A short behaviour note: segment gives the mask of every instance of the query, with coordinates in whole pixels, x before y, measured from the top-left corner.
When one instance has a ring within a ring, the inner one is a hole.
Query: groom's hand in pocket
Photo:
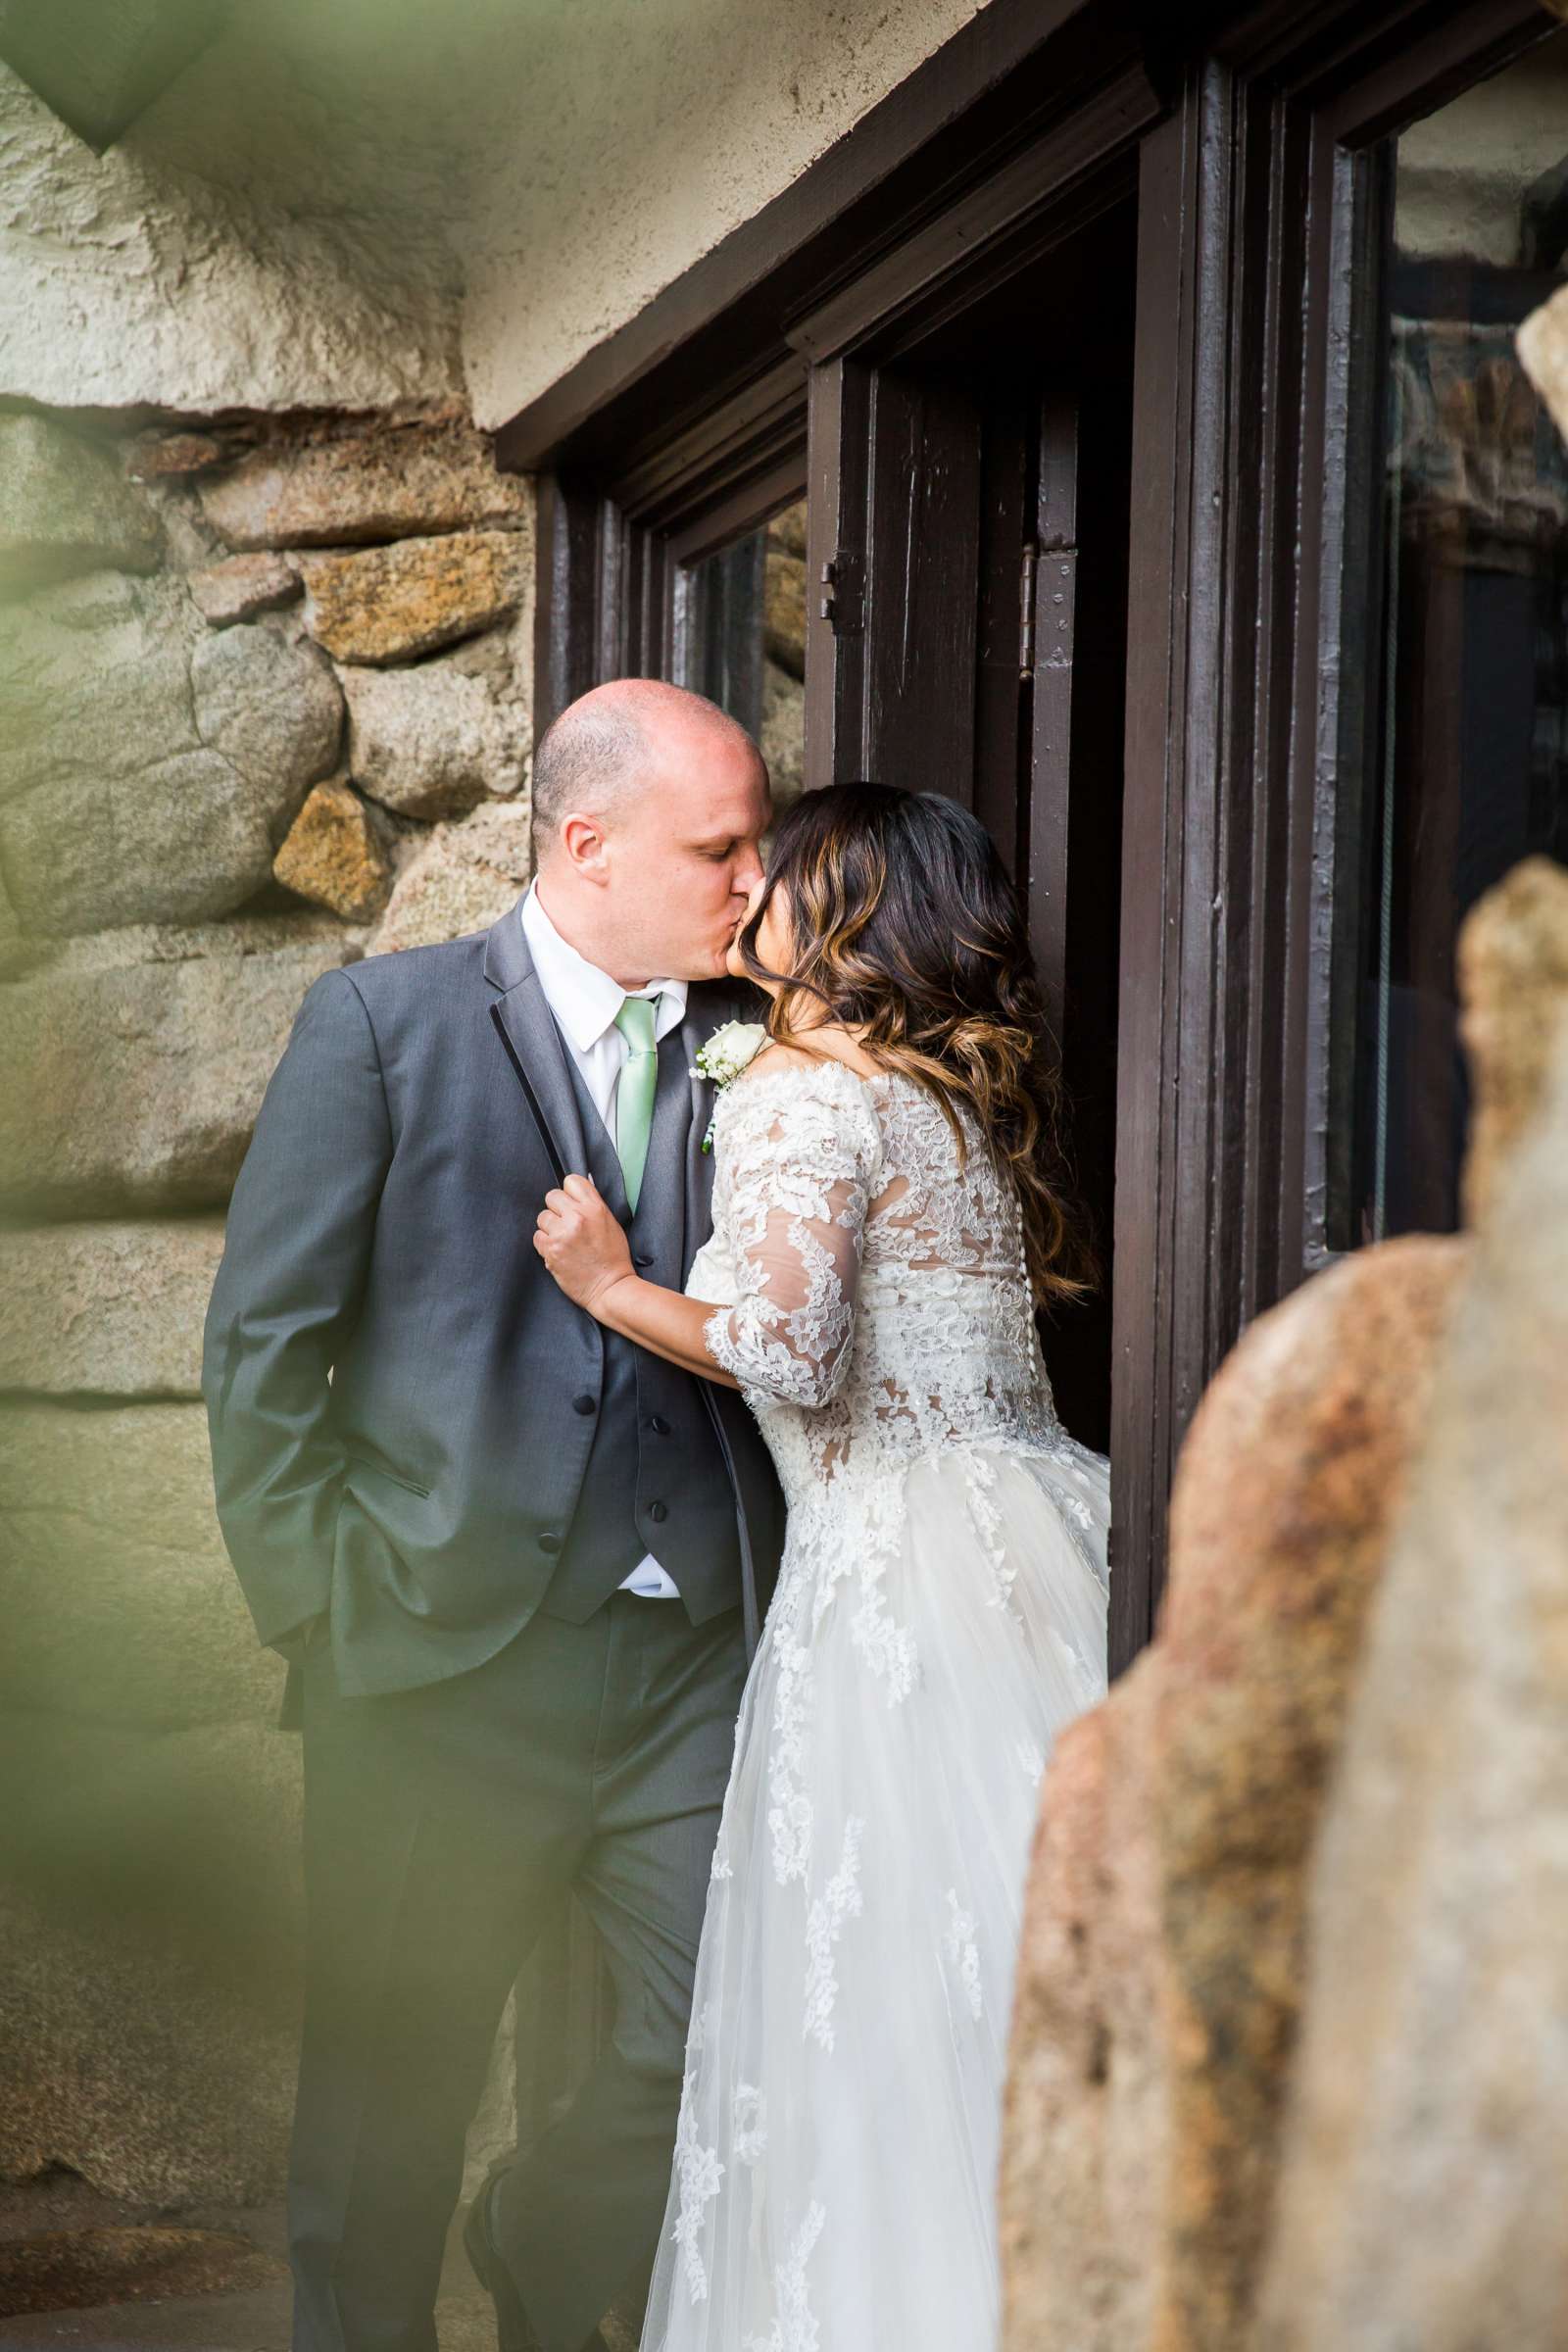
[[[329,1619],[324,1611],[302,1622],[274,1640],[270,1645],[290,1666],[302,1664],[315,1648],[326,1641]]]

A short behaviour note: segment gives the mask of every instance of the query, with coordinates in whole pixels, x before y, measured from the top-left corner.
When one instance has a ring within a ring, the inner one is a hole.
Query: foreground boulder
[[[1451,2352],[1558,2343],[1568,2297],[1568,2235],[1560,2193],[1568,2137],[1560,1954],[1568,1936],[1568,874],[1531,860],[1478,906],[1459,954],[1477,1106],[1464,1190],[1475,1235],[1408,1238],[1356,1252],[1254,1323],[1205,1392],[1183,1449],[1172,1502],[1168,1594],[1152,1646],[1049,1769],[1020,1970],[1003,2180],[1008,2352],[1054,2343],[1093,2352],[1138,2343],[1164,2352]]]
[[[1150,2343],[1168,2193],[1170,1992],[1159,1932],[1159,1883],[1149,1797],[1153,1678],[1146,1658],[1119,1684],[1114,1704],[1098,1708],[1063,1735],[1054,1755],[1035,1843],[1022,1942],[1004,2120],[1000,2211],[1004,2294],[1004,2342],[1014,2347],[1073,2346],[1073,2352],[1124,2352]]]
[[[1434,1356],[1464,1245],[1422,1238],[1359,1253],[1256,1321],[1209,1386],[1183,1449],[1172,1509],[1170,1582],[1157,1642],[1103,1704],[1099,1736],[1080,1726],[1048,1770],[1020,1974],[1008,2111],[1009,2348],[1055,2342],[1100,2349],[1150,2340],[1172,2352],[1231,2352],[1251,2312],[1305,1965],[1303,1879],[1370,1600],[1421,1423]]]
[[[1568,1034],[1561,1026],[1546,1102],[1494,1185],[1434,1393],[1426,1444],[1377,1610],[1312,1889],[1313,1967],[1275,2245],[1255,2341],[1258,2352],[1468,2352],[1480,2344],[1557,2352],[1568,2307],[1568,2063],[1563,1956],[1568,1947]]]

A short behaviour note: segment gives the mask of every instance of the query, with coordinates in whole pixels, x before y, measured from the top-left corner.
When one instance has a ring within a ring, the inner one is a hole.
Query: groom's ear
[[[602,820],[574,811],[563,820],[558,837],[561,849],[573,868],[586,879],[602,882],[608,878],[607,845]]]

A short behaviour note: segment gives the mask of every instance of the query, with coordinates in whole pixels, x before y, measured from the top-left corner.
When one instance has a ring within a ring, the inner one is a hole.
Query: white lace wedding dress
[[[1054,1734],[1104,1690],[1106,1462],[1066,1436],[1055,1417],[1029,1303],[1017,1199],[972,1132],[963,1165],[942,1110],[910,1080],[766,1056],[722,1094],[715,1120],[715,1232],[693,1265],[687,1291],[717,1306],[706,1329],[711,1352],[739,1381],[773,1451],[790,1511],[784,1565],[744,1698],[700,1954],[672,2189],[643,2341],[644,2352],[990,2352],[999,2325],[994,2187],[1011,1984],[1038,1780]]]

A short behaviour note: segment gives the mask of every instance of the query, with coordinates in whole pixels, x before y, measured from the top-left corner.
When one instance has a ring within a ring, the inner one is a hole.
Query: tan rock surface
[[[1428,1434],[1373,1623],[1311,1892],[1312,1974],[1275,2244],[1255,2340],[1259,2352],[1469,2352],[1480,2345],[1557,2352],[1568,2312],[1568,2052],[1563,1957],[1568,1948],[1568,1049],[1559,1048],[1545,1105],[1493,1188],[1434,1385]]]
[[[120,1398],[199,1396],[202,1325],[224,1241],[222,1219],[212,1216],[57,1226],[0,1232],[0,1390]]]
[[[1465,1244],[1423,1236],[1362,1251],[1308,1284],[1250,1327],[1207,1389],[1181,1452],[1171,1506],[1171,1578],[1158,1646],[1153,1828],[1161,1858],[1163,1935],[1172,1986],[1170,2109],[1173,2158],[1167,2222],[1170,2264],[1155,2333],[1161,2346],[1210,2352],[1236,2344],[1253,2307],[1304,1976],[1304,1882],[1328,1775],[1339,1746],[1362,1635],[1426,1413],[1431,1379]]]
[[[303,593],[298,573],[282,557],[265,553],[233,557],[190,572],[186,585],[202,616],[215,626],[228,625],[291,603]]]
[[[87,440],[42,416],[19,414],[0,417],[0,591],[10,594],[28,585],[108,566],[134,571],[151,570],[158,562],[161,538],[157,517],[149,504],[125,483],[111,457]]]
[[[764,618],[764,649],[768,659],[797,680],[805,679],[806,567],[803,559],[769,546],[765,559]]]
[[[211,435],[188,431],[163,432],[155,429],[137,437],[125,453],[125,473],[132,481],[157,481],[190,476],[225,462],[232,455],[223,442]]]
[[[532,484],[526,477],[498,471],[489,441],[465,423],[415,424],[301,444],[275,442],[248,454],[220,479],[204,480],[200,494],[206,515],[231,547],[245,549],[345,545],[454,531],[532,518]]]
[[[804,788],[804,731],[805,698],[803,684],[769,661],[763,672],[763,709],[760,744],[768,771],[775,816],[791,806]]]
[[[1543,857],[1520,863],[1473,908],[1461,931],[1458,955],[1463,1038],[1473,1077],[1472,1122],[1464,1172],[1465,1222],[1480,1223],[1507,1159],[1541,1104],[1552,1059],[1568,1025],[1568,871]]]
[[[335,763],[343,705],[330,665],[318,649],[261,622],[215,632],[203,625],[177,578],[142,582],[102,573],[61,585],[0,613],[0,694],[7,715],[0,741],[0,845],[9,892],[24,929],[36,936],[78,934],[140,921],[193,922],[240,906],[269,880],[273,853],[311,784]]]
[[[274,1654],[261,1650],[217,1527],[204,1409],[195,1403],[142,1403],[85,1411],[40,1401],[0,1407],[0,1529],[4,1530],[6,1641],[0,1659],[0,1687],[8,1709],[53,1707],[65,1716],[168,1728],[247,1718],[271,1723],[281,1695],[282,1668]]]
[[[439,825],[400,873],[385,912],[367,944],[367,953],[375,954],[439,943],[489,926],[518,900],[530,874],[529,809],[520,802],[498,802],[482,807],[464,821]]]
[[[808,509],[804,499],[770,518],[766,526],[768,549],[775,549],[804,560],[807,553],[807,530]]]
[[[313,788],[272,863],[275,879],[297,895],[350,921],[368,921],[384,906],[392,886],[393,868],[388,847],[367,805],[344,779],[330,779]]]
[[[299,566],[308,592],[307,626],[322,646],[339,660],[374,664],[406,660],[485,630],[516,610],[531,587],[532,540],[519,532],[483,531],[447,537],[413,539],[348,554],[303,556]]]
[[[244,2239],[225,2233],[167,2225],[146,2225],[54,2232],[21,2240],[0,2240],[0,2316],[91,2308],[124,2301],[243,2292],[287,2279],[287,2265]]]
[[[1150,1747],[1156,1674],[1146,1656],[1100,1707],[1065,1733],[1046,1774],[1023,1929],[1004,2120],[1000,2210],[1005,2352],[1070,2344],[1075,2352],[1123,2352],[1149,2343],[1166,2192],[1168,2128],[1165,2049],[1169,1996],[1159,1940],[1159,1882],[1152,1832]]]
[[[227,1200],[266,1086],[309,983],[359,955],[361,939],[324,916],[303,913],[178,929],[144,926],[74,944],[43,968],[0,989],[0,1204],[12,1212],[61,1217],[220,1206]]]
[[[406,668],[344,667],[341,677],[349,711],[348,761],[353,781],[370,798],[401,814],[428,820],[460,816],[489,797],[510,797],[520,790],[528,774],[531,725],[527,705],[511,671],[510,646],[495,649],[506,658],[489,670],[468,666],[479,650],[474,646]]]
[[[1249,2326],[1268,2218],[1304,1970],[1303,1880],[1359,1648],[1464,1244],[1423,1237],[1362,1252],[1300,1290],[1251,1327],[1208,1389],[1183,1448],[1173,1503],[1169,1593],[1155,1645],[1063,1745],[1047,1776],[1024,1939],[1008,2098],[1003,2217],[1009,2352],[1059,2343],[1094,2352],[1142,2343],[1163,2352],[1232,2352]]]

